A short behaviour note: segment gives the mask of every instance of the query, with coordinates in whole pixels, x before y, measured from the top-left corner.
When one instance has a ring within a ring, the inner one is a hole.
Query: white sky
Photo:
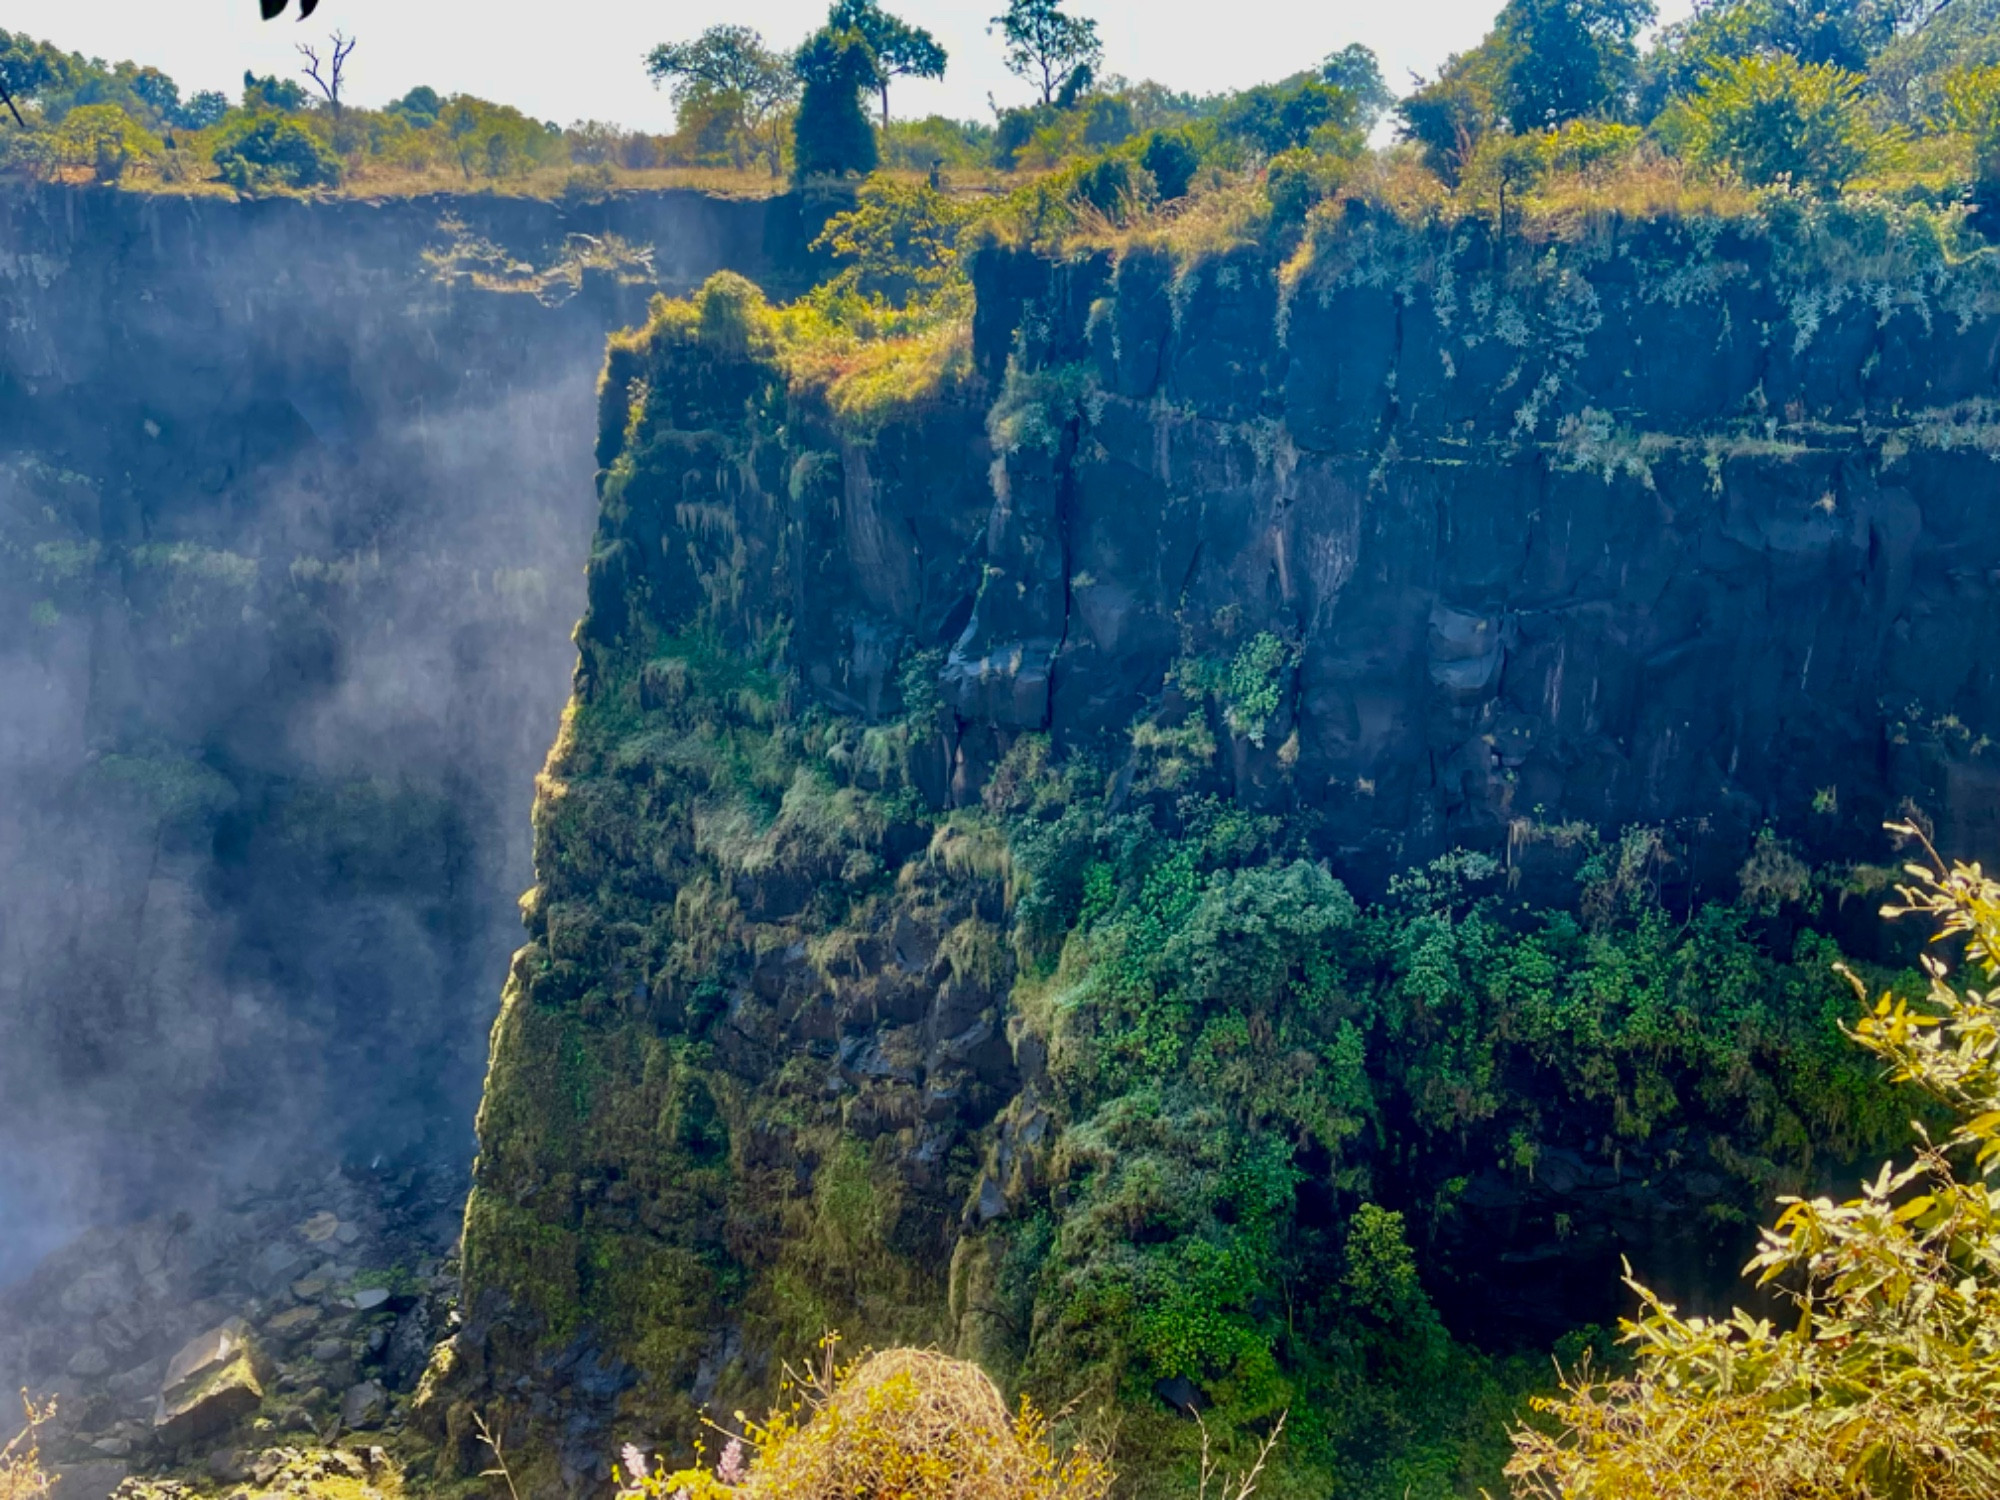
[[[587,117],[660,132],[672,128],[672,106],[645,78],[639,59],[656,42],[688,37],[719,21],[754,25],[771,45],[793,45],[824,18],[828,0],[687,0],[642,4],[624,0],[323,0],[311,22],[261,21],[254,0],[0,0],[0,25],[90,55],[156,65],[177,79],[185,94],[212,87],[236,97],[245,68],[293,76],[301,60],[292,47],[339,27],[360,41],[348,66],[349,96],[357,105],[380,105],[420,83],[504,102],[563,125]],[[1492,0],[1070,0],[1072,12],[1097,18],[1110,71],[1200,93],[1250,86],[1300,70],[1356,40],[1376,50],[1391,87],[1404,92],[1411,71],[1430,72],[1450,53],[1478,43],[1500,5]],[[946,81],[899,80],[891,90],[891,111],[898,117],[938,113],[987,119],[989,93],[1003,106],[1029,102],[1029,89],[1003,70],[998,42],[985,28],[1003,0],[887,0],[885,8],[931,30],[951,54]],[[1686,14],[1691,0],[1660,0],[1663,21]]]

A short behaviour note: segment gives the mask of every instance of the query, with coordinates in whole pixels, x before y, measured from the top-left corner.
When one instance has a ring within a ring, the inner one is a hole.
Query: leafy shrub
[[[1152,132],[1139,159],[1141,166],[1152,176],[1161,200],[1174,200],[1185,196],[1200,165],[1200,155],[1187,133],[1179,130]]]
[[[1301,224],[1312,208],[1328,196],[1337,184],[1338,172],[1332,161],[1309,150],[1300,149],[1282,153],[1271,161],[1266,173],[1266,190],[1272,206],[1274,222],[1280,225]]]
[[[134,160],[156,159],[162,152],[161,142],[123,110],[112,104],[89,104],[69,111],[53,134],[53,150],[62,165],[90,168],[99,182],[117,181]]]
[[[830,250],[847,262],[842,274],[865,296],[885,296],[898,300],[929,295],[965,279],[958,252],[959,237],[976,212],[972,207],[924,184],[876,177],[860,187],[854,209],[831,218],[813,248]]]
[[[1739,58],[1704,79],[1697,91],[1662,122],[1663,133],[1679,141],[1687,155],[1700,162],[1732,169],[1753,185],[1783,183],[1833,193],[1864,168],[1877,140],[1861,102],[1862,78],[1830,64],[1803,64],[1787,54]]]
[[[1889,1164],[1850,1201],[1788,1199],[1746,1271],[1799,1309],[1784,1329],[1740,1309],[1727,1319],[1687,1318],[1634,1281],[1644,1312],[1623,1331],[1637,1358],[1631,1377],[1606,1382],[1581,1369],[1538,1408],[1556,1420],[1558,1432],[1522,1429],[1509,1470],[1521,1495],[1564,1500],[1701,1500],[1740,1495],[1891,1497],[1968,1500],[2000,1491],[2000,1194],[2000,991],[1955,988],[1935,960],[1927,1005],[1883,995],[1849,1035],[1952,1114],[1957,1127],[1936,1142],[1921,1128],[1915,1161],[1901,1168]],[[1988,981],[2000,975],[2000,886],[1975,866],[1944,867],[1933,852],[1885,915],[1929,915]]]
[[[1097,148],[1120,145],[1136,133],[1135,117],[1131,102],[1120,95],[1101,95],[1092,99],[1086,112],[1082,139],[1086,146]]]
[[[339,158],[299,121],[274,112],[240,118],[225,129],[210,153],[224,180],[240,191],[253,192],[277,187],[296,189],[337,185],[342,171]]]
[[[1121,154],[1103,157],[1079,170],[1073,191],[1076,199],[1114,223],[1122,223],[1155,196],[1154,183],[1144,168]]]
[[[995,1385],[976,1365],[927,1351],[899,1349],[836,1365],[830,1336],[820,1368],[803,1377],[788,1373],[777,1409],[762,1423],[746,1422],[749,1456],[741,1440],[732,1440],[717,1467],[645,1472],[644,1456],[627,1449],[624,1500],[845,1500],[855,1497],[922,1497],[926,1500],[1103,1500],[1113,1483],[1110,1468],[1092,1448],[1057,1451],[1046,1420],[1026,1400],[1011,1414]]]

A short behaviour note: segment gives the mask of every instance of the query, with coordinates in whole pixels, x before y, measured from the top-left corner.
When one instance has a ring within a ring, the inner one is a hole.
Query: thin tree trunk
[[[886,78],[880,86],[880,93],[882,116],[882,125],[884,132],[888,129],[890,121],[889,106],[889,87]]]

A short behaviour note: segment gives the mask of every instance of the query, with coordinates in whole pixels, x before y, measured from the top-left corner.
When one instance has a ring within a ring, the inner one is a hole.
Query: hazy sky
[[[755,25],[772,45],[792,45],[824,17],[828,0],[686,0],[641,4],[617,0],[323,0],[312,22],[260,21],[256,0],[3,0],[0,24],[90,55],[156,65],[177,78],[185,92],[216,87],[236,96],[244,69],[292,74],[300,62],[293,46],[340,26],[360,41],[348,67],[353,102],[382,104],[420,83],[508,102],[559,124],[590,117],[658,131],[671,128],[672,108],[644,77],[639,60],[650,46],[725,21]],[[1404,90],[1411,70],[1430,72],[1449,53],[1477,43],[1499,6],[1493,0],[1072,0],[1073,11],[1098,19],[1110,71],[1201,93],[1246,86],[1295,72],[1349,42],[1361,41],[1378,52],[1391,86]],[[930,29],[951,53],[944,83],[898,80],[891,93],[893,113],[988,118],[988,94],[1004,106],[1029,102],[1029,89],[1006,72],[986,24],[1002,0],[890,0],[886,8]],[[1686,13],[1690,0],[1662,0],[1663,20]]]

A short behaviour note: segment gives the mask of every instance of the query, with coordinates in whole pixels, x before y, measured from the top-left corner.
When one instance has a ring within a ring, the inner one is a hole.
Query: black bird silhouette
[[[259,0],[264,20],[275,19],[285,11],[289,0]],[[303,21],[311,16],[316,8],[319,0],[299,0],[299,20]]]

